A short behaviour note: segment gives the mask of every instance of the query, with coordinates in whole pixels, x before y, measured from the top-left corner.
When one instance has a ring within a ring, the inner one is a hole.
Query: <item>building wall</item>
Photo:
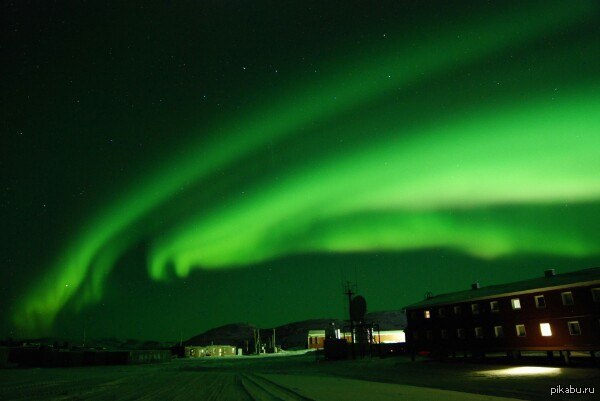
[[[8,365],[9,349],[8,347],[0,347],[0,368],[4,367]]]
[[[407,343],[417,351],[487,350],[600,350],[600,302],[593,300],[592,289],[599,286],[583,286],[556,290],[541,289],[537,291],[529,291],[525,294],[492,298],[476,301],[462,302],[431,307],[407,310],[408,327],[407,332]],[[573,294],[574,305],[563,305],[561,293],[569,291]],[[570,334],[568,322],[578,321],[581,333],[577,335]],[[549,323],[552,336],[543,336],[540,327],[540,323]],[[546,306],[542,309],[536,306],[535,297],[543,294]],[[525,325],[525,336],[521,337],[517,335],[516,325]],[[521,309],[512,309],[511,300],[517,298],[520,300]],[[494,326],[501,326],[503,330],[503,337],[496,337]],[[497,301],[499,310],[495,312],[491,310],[491,301]],[[464,329],[464,339],[458,338],[458,329]],[[471,307],[474,304],[478,305],[479,313],[473,313]],[[454,313],[454,306],[460,307],[460,314]],[[480,339],[476,334],[476,328],[479,328]],[[446,330],[446,339],[442,331]],[[429,312],[429,319],[424,316]],[[440,316],[440,307],[443,311]]]
[[[167,362],[171,360],[171,352],[168,350],[136,350],[128,352],[128,364],[141,364],[152,363]]]
[[[375,342],[380,343],[404,343],[406,340],[405,334],[403,330],[395,330],[391,331],[385,331],[375,332],[373,334]]]
[[[236,355],[236,347],[228,345],[212,345],[208,346],[185,346],[185,356],[188,357],[195,358],[211,356],[231,356]]]
[[[403,330],[394,330],[392,331],[382,331],[373,333],[374,341],[377,343],[404,343],[406,340],[405,334]],[[320,349],[324,348],[325,342],[325,334],[312,334],[314,335],[309,334],[308,339],[308,349]],[[345,332],[343,333],[338,333],[339,339],[345,339],[349,344],[353,338],[350,333]]]
[[[308,349],[323,349],[324,347],[325,336],[324,334],[322,335],[308,336]]]

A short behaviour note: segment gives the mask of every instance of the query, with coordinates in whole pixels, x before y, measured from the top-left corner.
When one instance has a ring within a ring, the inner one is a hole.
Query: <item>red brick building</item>
[[[433,296],[405,308],[408,324],[406,337],[409,348],[414,352],[424,351],[443,356],[457,352],[480,354],[500,351],[518,355],[522,351],[563,351],[568,358],[570,351],[600,351],[600,267],[557,275],[548,269],[542,277],[506,284],[482,287],[475,283],[470,290]]]

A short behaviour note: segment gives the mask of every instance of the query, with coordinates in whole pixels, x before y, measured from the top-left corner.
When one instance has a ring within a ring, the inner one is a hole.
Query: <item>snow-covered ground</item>
[[[499,365],[456,361],[442,362],[423,360],[412,362],[406,357],[365,359],[335,362],[319,360],[314,353],[294,352],[271,356],[186,359],[155,365],[105,366],[78,368],[52,369],[0,369],[0,400],[25,400],[42,399],[65,400],[269,400],[438,400],[460,401],[523,399],[542,400],[548,399],[569,400],[577,399],[590,400],[599,399],[600,387],[594,395],[561,394],[550,396],[551,388],[559,385],[585,387],[600,386],[600,368],[535,367]]]

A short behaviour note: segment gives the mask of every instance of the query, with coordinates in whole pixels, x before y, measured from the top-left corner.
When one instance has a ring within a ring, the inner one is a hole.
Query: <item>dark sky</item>
[[[85,324],[92,336],[174,339],[230,322],[248,322],[266,327],[309,318],[345,316],[341,280],[356,280],[372,311],[397,309],[421,299],[426,291],[440,293],[463,289],[477,280],[486,285],[535,276],[552,267],[561,272],[599,265],[600,241],[600,21],[597,2],[448,2],[444,1],[310,2],[246,1],[53,4],[3,1],[1,19],[2,144],[0,149],[2,245],[0,250],[1,336],[47,335],[78,338]]]

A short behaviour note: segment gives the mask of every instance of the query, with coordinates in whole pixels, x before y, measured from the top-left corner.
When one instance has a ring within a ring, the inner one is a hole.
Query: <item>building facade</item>
[[[423,301],[406,307],[407,321],[407,344],[413,352],[427,352],[442,355],[452,354],[456,352],[484,353],[489,352],[551,351],[600,351],[600,267],[564,274],[556,275],[553,270],[547,270],[543,277],[508,284],[485,287],[473,284],[471,290],[429,297]]]
[[[236,347],[228,345],[211,345],[207,346],[185,346],[185,356],[187,357],[194,358],[214,356],[232,356],[236,355]]]
[[[386,344],[406,343],[406,338],[404,330],[383,330],[385,331],[374,332],[373,336],[375,343]]]
[[[310,330],[308,333],[307,344],[307,348],[310,349],[323,349],[326,336],[326,334],[325,330]]]
[[[405,343],[406,339],[404,330],[387,330],[383,331],[373,331],[373,341],[377,344],[390,344]],[[325,344],[326,334],[326,330],[312,330],[308,332],[307,347],[309,349],[323,349]],[[337,328],[334,333],[334,337],[337,339],[344,339],[350,344],[352,337],[349,332],[342,332]]]

